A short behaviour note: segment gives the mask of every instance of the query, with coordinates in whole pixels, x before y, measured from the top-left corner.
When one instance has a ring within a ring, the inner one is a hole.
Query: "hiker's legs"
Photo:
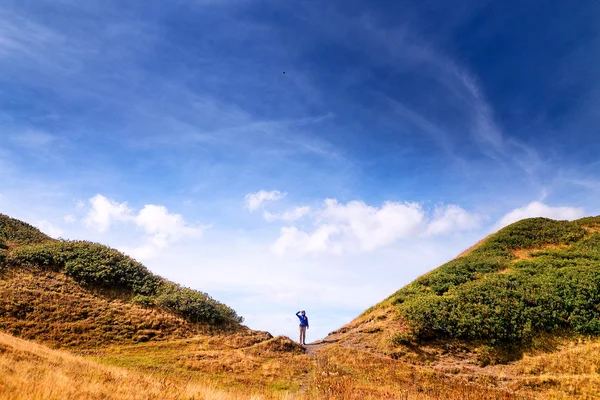
[[[306,338],[306,332],[307,328],[305,327],[303,327],[302,343],[303,344],[305,344]]]
[[[306,327],[302,326],[301,325],[299,329],[300,331],[300,344],[304,344],[305,343]]]
[[[306,341],[306,335],[307,327],[303,327],[303,345],[307,344],[305,343]]]

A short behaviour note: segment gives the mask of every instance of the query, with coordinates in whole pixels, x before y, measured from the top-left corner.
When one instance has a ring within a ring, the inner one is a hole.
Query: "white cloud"
[[[274,254],[281,256],[288,252],[300,254],[324,252],[338,254],[348,251],[353,252],[366,252],[390,245],[401,239],[408,239],[426,236],[433,236],[475,229],[480,226],[480,217],[469,213],[459,206],[451,205],[437,208],[431,218],[419,203],[386,202],[380,207],[370,206],[361,201],[353,201],[343,204],[334,199],[325,199],[322,209],[312,212],[314,220],[314,230],[310,231],[301,230],[294,226],[281,228],[280,235],[271,248]]]
[[[50,236],[56,238],[61,237],[63,234],[63,230],[59,227],[53,224],[46,220],[42,220],[37,223],[37,227],[44,233],[45,233]]]
[[[456,205],[448,205],[448,206],[436,208],[432,219],[425,234],[426,235],[437,235],[450,233],[454,231],[458,231],[471,230],[479,228],[481,224],[481,217],[478,215],[468,213],[467,211]]]
[[[278,221],[283,221],[290,222],[298,220],[307,215],[310,211],[310,206],[299,206],[280,214],[275,213],[271,213],[265,210],[263,213],[263,217],[269,222]]]
[[[283,198],[286,194],[281,192],[277,190],[269,191],[261,190],[254,193],[250,193],[245,196],[245,205],[247,209],[251,212],[253,212],[260,208],[265,201],[275,201]]]
[[[319,224],[331,223],[339,229],[348,240],[356,242],[361,250],[367,251],[393,243],[397,238],[408,237],[416,234],[422,229],[424,222],[424,214],[420,206],[415,203],[406,203],[386,202],[380,207],[369,206],[360,201],[351,201],[346,204],[340,204],[334,199],[325,199],[325,208],[316,216]]]
[[[127,203],[119,203],[109,199],[100,194],[98,194],[90,199],[91,209],[84,220],[85,225],[100,232],[106,232],[114,221],[125,221],[131,219],[131,210],[128,208]]]
[[[514,210],[513,210],[502,217],[494,227],[495,230],[499,229],[522,219],[536,217],[545,217],[560,220],[571,220],[583,217],[585,214],[583,208],[573,207],[553,207],[537,201],[535,201],[525,206]]]
[[[141,241],[142,245],[124,248],[125,251],[135,257],[142,259],[149,259],[154,257],[172,244],[186,237],[201,237],[204,230],[210,226],[193,226],[186,223],[181,215],[170,213],[166,207],[159,205],[146,205],[136,213],[128,207],[126,202],[122,203],[109,199],[99,193],[90,200],[92,207],[84,219],[84,225],[99,232],[106,232],[114,222],[122,222],[133,224],[144,232],[144,236]],[[65,219],[68,223],[73,216],[68,215]]]
[[[282,227],[280,236],[272,246],[272,251],[275,255],[282,256],[291,249],[301,253],[315,253],[328,251],[339,255],[342,251],[341,244],[333,242],[332,238],[340,233],[339,227],[331,225],[321,225],[312,233],[308,233],[300,230],[295,227]]]
[[[70,214],[69,215],[65,215],[63,218],[65,222],[70,223],[74,223],[76,221],[76,217]]]
[[[131,254],[135,257],[142,259],[149,259],[154,257],[162,250],[166,248],[171,244],[185,237],[200,237],[209,226],[188,226],[181,215],[169,213],[166,207],[154,205],[146,205],[138,214],[135,218],[136,225],[144,230],[148,234],[143,245],[130,249]]]
[[[170,214],[165,206],[153,205],[146,205],[135,218],[136,224],[150,234],[162,234],[173,237],[180,237],[198,233],[200,229],[193,227],[187,226],[180,214]]]

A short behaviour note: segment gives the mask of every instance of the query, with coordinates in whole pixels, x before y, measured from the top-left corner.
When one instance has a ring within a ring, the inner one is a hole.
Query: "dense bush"
[[[2,265],[4,261],[6,256],[5,254],[5,250],[8,248],[4,241],[0,236],[0,266]]]
[[[42,266],[63,272],[82,284],[92,286],[107,288],[119,288],[132,290],[134,294],[155,294],[162,280],[151,273],[141,264],[113,249],[94,243],[82,241],[53,241],[38,245],[18,247],[11,252],[7,260],[8,264],[16,266],[21,265]]]
[[[586,231],[585,227],[598,223],[598,218],[589,219],[572,222],[536,218],[520,221],[501,230],[467,255],[452,261],[424,276],[392,295],[391,300],[410,323],[413,331],[397,339],[408,338],[426,339],[432,337],[450,337],[488,341],[494,344],[527,342],[538,333],[552,331],[558,328],[568,328],[584,334],[600,334],[600,234]],[[515,260],[514,249],[541,249],[533,252],[524,260]]]
[[[237,316],[233,310],[223,304],[216,301],[206,294],[168,282],[164,287],[157,299],[157,304],[167,308],[193,322],[206,322],[212,325],[220,325],[232,320],[242,322],[242,319]]]
[[[231,308],[210,298],[207,294],[173,284],[151,273],[146,267],[118,251],[99,244],[82,241],[49,241],[41,244],[22,246],[12,249],[3,262],[4,268],[24,266],[42,267],[66,274],[84,286],[108,289],[119,289],[132,293],[132,302],[146,307],[161,306],[192,322],[219,325],[236,324],[243,320]]]
[[[41,243],[52,239],[41,232],[36,228],[26,223],[9,217],[3,214],[0,214],[0,242],[4,241],[14,242],[20,244],[28,244]]]
[[[566,221],[557,221],[545,218],[531,218],[517,222],[502,229],[484,241],[483,245],[473,251],[473,253],[485,256],[493,255],[510,256],[509,250],[539,248],[545,245],[563,245],[575,242],[584,238],[586,231],[577,223],[573,223]]]

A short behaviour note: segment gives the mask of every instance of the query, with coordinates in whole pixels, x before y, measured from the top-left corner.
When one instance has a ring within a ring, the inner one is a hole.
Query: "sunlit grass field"
[[[504,365],[480,367],[455,357],[441,358],[430,365],[399,360],[336,344],[322,345],[312,354],[305,354],[288,339],[279,337],[252,344],[258,337],[230,336],[201,336],[189,339],[121,346],[111,346],[101,350],[72,353],[62,350],[56,350],[0,333],[0,399],[357,399],[567,399],[571,398],[592,399],[600,396],[600,340],[565,340],[551,351],[528,354],[520,361]]]

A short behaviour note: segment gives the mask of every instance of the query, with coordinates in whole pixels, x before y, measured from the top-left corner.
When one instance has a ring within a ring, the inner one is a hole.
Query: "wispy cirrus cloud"
[[[386,86],[371,90],[391,112],[388,124],[404,134],[425,135],[455,163],[462,174],[471,175],[484,156],[497,169],[504,169],[522,177],[538,191],[551,175],[557,173],[548,160],[541,156],[538,149],[505,131],[496,119],[495,107],[488,97],[476,71],[459,57],[454,56],[421,31],[412,13],[416,7],[407,7],[407,16],[392,26],[378,23],[382,15],[367,13],[349,16],[344,10],[332,7],[326,17],[331,23],[319,27],[327,36],[363,53],[375,64],[389,73],[412,77],[417,80],[425,79],[429,84],[426,97],[407,89],[408,96],[402,91],[390,91]],[[461,20],[468,20],[479,7],[473,4],[472,7],[454,11]],[[365,64],[363,74],[368,76],[373,71]],[[450,109],[450,115],[444,115]]]
[[[59,139],[55,135],[45,132],[37,130],[26,130],[26,131],[13,134],[9,139],[9,140],[18,145],[28,148],[38,149],[44,147],[53,143]]]
[[[63,42],[66,38],[61,34],[38,23],[31,19],[19,14],[5,11],[0,12],[0,46],[0,59],[12,59],[22,57],[30,61],[37,62],[49,62],[42,57],[55,46]]]

